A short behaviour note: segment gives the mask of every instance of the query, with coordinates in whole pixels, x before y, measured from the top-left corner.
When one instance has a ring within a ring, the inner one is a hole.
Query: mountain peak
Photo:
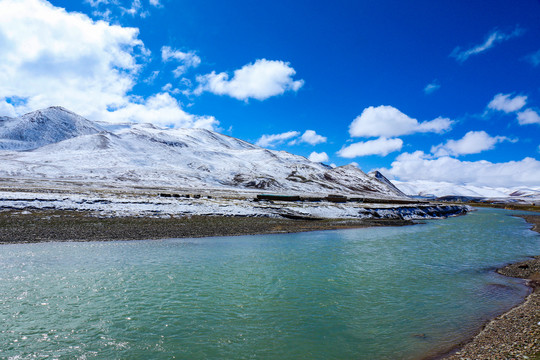
[[[44,109],[38,110],[37,111],[45,112],[52,111],[57,111],[64,112],[77,115],[76,114],[69,110],[61,106],[51,106]]]
[[[390,180],[386,178],[383,174],[376,170],[372,171],[368,175],[376,179],[385,184],[395,191],[397,194],[405,196],[405,194],[393,184]]]
[[[104,130],[102,127],[60,106],[54,106],[48,108],[39,110],[14,118],[5,118],[0,129],[0,149],[11,150],[31,150],[46,145],[83,135],[87,135],[97,133]]]

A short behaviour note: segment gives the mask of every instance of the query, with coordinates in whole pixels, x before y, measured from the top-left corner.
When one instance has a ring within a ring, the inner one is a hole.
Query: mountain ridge
[[[471,185],[472,184],[456,184],[447,182],[423,180],[409,181],[408,182],[393,180],[395,186],[409,196],[415,196],[430,199],[449,196],[458,196],[491,199],[511,199],[513,198],[525,200],[529,199],[534,201],[540,199],[540,186],[534,187],[518,187],[508,188]]]
[[[0,122],[0,151],[0,177],[74,180],[90,182],[111,182],[128,185],[161,186],[173,186],[195,188],[214,188],[244,190],[258,190],[285,193],[327,194],[331,193],[388,198],[407,198],[404,194],[389,184],[375,177],[369,176],[355,166],[350,165],[333,168],[284,151],[269,150],[230,136],[203,129],[179,129],[161,128],[151,124],[129,124],[109,126],[88,120],[62,107],[51,107]]]

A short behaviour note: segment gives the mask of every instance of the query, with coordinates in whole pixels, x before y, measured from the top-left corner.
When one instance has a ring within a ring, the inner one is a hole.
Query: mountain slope
[[[406,196],[405,194],[388,179],[381,173],[378,171],[373,171],[368,174],[368,175],[374,178],[375,178],[389,186],[391,188],[395,190],[395,192],[400,194],[404,196]]]
[[[46,109],[33,112],[17,118],[10,118],[4,117],[0,119],[0,149],[7,150],[28,150],[37,148],[41,146],[54,143],[78,136],[97,133],[104,130],[100,126],[84,118],[61,107],[51,107]]]
[[[161,128],[148,124],[135,124],[113,127],[99,125],[61,108],[50,108],[5,121],[9,126],[0,125],[0,144],[12,151],[0,151],[0,177],[54,179],[115,183],[128,185],[194,188],[256,189],[273,192],[326,194],[338,193],[377,197],[403,197],[402,193],[390,184],[367,175],[354,166],[346,166],[333,169],[327,166],[290,153],[265,149],[235,138],[203,129],[173,129]],[[35,134],[40,130],[44,132],[44,139],[39,139]],[[11,141],[17,141],[16,146],[9,147]]]

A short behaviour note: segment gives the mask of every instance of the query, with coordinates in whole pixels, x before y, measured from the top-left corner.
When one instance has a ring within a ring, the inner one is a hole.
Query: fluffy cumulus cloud
[[[0,101],[0,117],[5,116],[12,117],[16,117],[18,114],[16,110],[14,105],[5,101]]]
[[[196,67],[200,65],[201,61],[200,57],[196,55],[194,51],[184,52],[179,50],[175,50],[168,46],[164,46],[161,50],[161,54],[163,62],[175,61],[181,64],[173,71],[175,77],[179,77],[185,73],[188,69]]]
[[[308,159],[311,161],[316,162],[327,162],[329,159],[328,154],[327,156],[326,152],[319,153],[315,152],[313,152],[309,155]]]
[[[327,138],[318,134],[313,130],[306,130],[302,136],[300,137],[300,141],[311,145],[315,145],[327,142]]]
[[[362,114],[356,118],[349,126],[349,132],[352,137],[391,137],[417,133],[427,132],[442,133],[450,129],[452,124],[450,119],[440,117],[434,120],[421,122],[408,116],[392,106],[381,106],[375,107],[371,106],[363,110]]]
[[[104,22],[94,22],[84,15],[71,13],[40,0],[5,0],[0,3],[0,49],[4,55],[0,65],[0,100],[16,96],[27,100],[27,108],[34,109],[50,105],[62,105],[80,113],[88,114],[99,108],[122,103],[127,92],[133,85],[139,67],[134,51],[145,49],[138,37],[138,29],[110,25]]]
[[[323,136],[318,134],[313,130],[306,130],[301,136],[294,139],[289,142],[289,145],[295,145],[301,143],[306,143],[311,145],[315,145],[327,142],[327,138]]]
[[[105,113],[103,120],[111,122],[149,122],[149,118],[153,124],[170,127],[190,127],[201,128],[213,130],[220,124],[213,116],[199,116],[187,113],[180,108],[177,100],[168,93],[159,93],[146,99],[142,99],[138,102],[134,101],[114,112]]]
[[[502,136],[498,136],[492,137],[484,131],[469,131],[462,139],[456,140],[449,140],[444,144],[442,144],[432,147],[431,152],[436,156],[455,156],[479,153],[483,151],[493,149],[497,143],[510,140],[509,138]]]
[[[540,161],[528,157],[518,161],[511,161],[503,163],[494,163],[487,161],[463,161],[450,157],[435,158],[420,151],[412,153],[404,153],[398,156],[389,169],[380,169],[383,173],[403,181],[425,180],[484,186],[498,187],[537,186],[540,175]]]
[[[527,109],[522,112],[517,113],[517,118],[520,125],[535,124],[540,124],[540,115],[535,111],[531,109]]]
[[[520,110],[526,105],[527,100],[527,96],[519,95],[514,96],[513,98],[511,94],[504,94],[500,93],[495,96],[492,101],[488,104],[488,108],[494,110],[502,111],[506,113],[517,113],[517,119],[520,125],[536,124],[540,124],[540,116],[537,111],[530,108],[528,108],[522,111],[518,112]]]
[[[460,47],[456,47],[450,55],[450,56],[455,58],[457,61],[462,62],[466,61],[469,57],[475,55],[485,52],[499,43],[520,36],[524,34],[524,30],[518,27],[513,31],[509,33],[505,33],[497,30],[492,32],[487,36],[485,41],[481,44],[477,45],[465,50]]]
[[[172,98],[165,98],[162,93],[146,99],[129,94],[137,81],[143,63],[147,60],[149,53],[138,36],[138,29],[112,25],[104,21],[94,21],[82,13],[70,13],[43,0],[1,0],[0,5],[0,51],[3,55],[0,64],[0,109],[7,109],[11,116],[53,105],[60,105],[93,120],[107,119],[114,121],[123,121],[124,116],[137,108],[141,115],[131,117],[140,121],[161,123],[163,118],[172,126],[195,126],[201,120],[195,116],[188,116]],[[215,119],[207,118],[205,124],[215,123]],[[93,0],[97,5],[105,3],[100,0]]]
[[[295,131],[290,131],[278,134],[264,135],[256,142],[256,145],[263,147],[274,147],[283,143],[286,141],[299,136],[301,132]]]
[[[367,141],[354,143],[341,149],[337,154],[341,157],[346,158],[352,158],[370,155],[378,155],[385,156],[392,152],[397,151],[401,149],[403,145],[403,141],[398,138],[386,139],[388,138],[380,138],[373,140]]]
[[[512,94],[505,94],[499,93],[492,99],[488,105],[489,109],[501,111],[508,113],[514,112],[519,110],[525,106],[527,100],[527,96],[515,95],[517,96],[512,97]]]
[[[229,80],[229,74],[224,72],[220,73],[213,72],[209,74],[198,76],[197,79],[199,85],[193,93],[200,94],[205,91],[220,95],[227,95],[237,99],[246,101],[251,98],[260,100],[264,100],[270,97],[283,94],[287,91],[298,91],[304,84],[304,80],[294,80],[293,77],[297,72],[287,62],[263,59],[259,59],[254,63],[246,65],[241,68],[234,71],[233,77]]]

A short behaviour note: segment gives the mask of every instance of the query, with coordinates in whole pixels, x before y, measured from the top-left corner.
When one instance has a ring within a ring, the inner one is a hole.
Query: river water
[[[493,272],[495,267],[540,253],[540,237],[522,219],[509,216],[510,211],[482,209],[468,215],[414,226],[325,231],[294,234],[120,242],[56,243],[0,245],[0,358],[137,359],[415,359],[447,349],[476,331],[486,320],[519,303],[528,292],[522,281],[503,277]]]

